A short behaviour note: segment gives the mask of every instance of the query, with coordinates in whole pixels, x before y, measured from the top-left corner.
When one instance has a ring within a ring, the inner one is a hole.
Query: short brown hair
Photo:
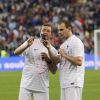
[[[72,30],[72,27],[71,22],[64,20],[60,20],[58,24],[60,24],[64,23],[66,27],[66,28],[71,27]]]
[[[51,27],[51,31],[53,27],[52,28],[52,24],[48,23],[46,23],[41,26],[46,26]]]

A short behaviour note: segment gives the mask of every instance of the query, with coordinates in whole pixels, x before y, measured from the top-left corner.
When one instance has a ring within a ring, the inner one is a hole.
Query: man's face
[[[70,29],[68,27],[67,29],[64,23],[62,23],[58,25],[58,33],[61,39],[62,38],[63,39],[64,38],[68,38]]]
[[[51,31],[52,33],[51,28],[50,26],[42,26],[40,34],[41,37],[41,34],[44,34],[46,39],[48,40],[51,36]]]

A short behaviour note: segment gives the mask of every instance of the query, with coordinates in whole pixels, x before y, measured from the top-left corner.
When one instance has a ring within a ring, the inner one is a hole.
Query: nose
[[[44,32],[44,36],[45,35],[48,33]]]
[[[61,36],[61,33],[59,31],[58,36]]]
[[[44,32],[41,32],[41,34],[46,35],[48,33]]]
[[[61,34],[60,30],[58,33],[59,34]]]
[[[58,34],[61,34],[62,33],[61,30],[58,30]]]

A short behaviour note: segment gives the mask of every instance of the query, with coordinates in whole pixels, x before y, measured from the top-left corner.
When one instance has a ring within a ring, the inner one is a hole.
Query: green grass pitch
[[[19,84],[20,84],[21,72],[19,71],[15,71],[17,72],[0,72],[0,100],[18,100]],[[83,100],[100,100],[100,70],[86,70],[85,77],[85,82],[83,94]],[[60,89],[59,80],[59,76],[58,71],[56,75],[51,75],[50,73],[50,100],[60,100]]]

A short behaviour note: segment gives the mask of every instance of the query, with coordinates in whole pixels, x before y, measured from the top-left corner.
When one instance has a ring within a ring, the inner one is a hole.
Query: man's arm
[[[55,63],[50,59],[49,60],[48,58],[47,63],[49,67],[49,70],[53,73],[51,74],[55,74],[57,70],[57,64]]]
[[[56,63],[53,62],[48,56],[45,52],[42,52],[41,54],[41,58],[47,62],[49,69],[53,75],[54,73],[55,75],[57,68]]]
[[[14,53],[15,55],[19,55],[27,48],[33,44],[34,39],[35,38],[31,37],[20,46],[16,49],[15,49]]]
[[[60,55],[56,53],[54,54],[51,48],[51,46],[49,42],[50,41],[45,40],[44,43],[44,44],[48,51],[50,59],[56,64],[58,64],[60,61]]]
[[[64,53],[64,49],[60,49],[59,52],[61,55],[63,57],[67,60],[76,65],[81,66],[83,61],[83,57],[79,56],[76,57],[70,56]]]
[[[50,59],[52,59],[52,61],[56,64],[58,64],[60,61],[60,55],[58,54],[54,54],[52,51],[50,46],[46,49],[48,49],[48,54],[49,52]]]
[[[50,70],[53,74],[55,74],[57,69],[57,65],[60,61],[60,54],[59,56],[56,52],[55,55],[51,48],[51,46],[49,42],[50,41],[45,40],[44,43],[43,43],[46,48],[47,48],[49,56],[48,58],[50,58],[48,60],[46,59],[47,62]],[[53,63],[48,63],[48,61],[51,62]]]

